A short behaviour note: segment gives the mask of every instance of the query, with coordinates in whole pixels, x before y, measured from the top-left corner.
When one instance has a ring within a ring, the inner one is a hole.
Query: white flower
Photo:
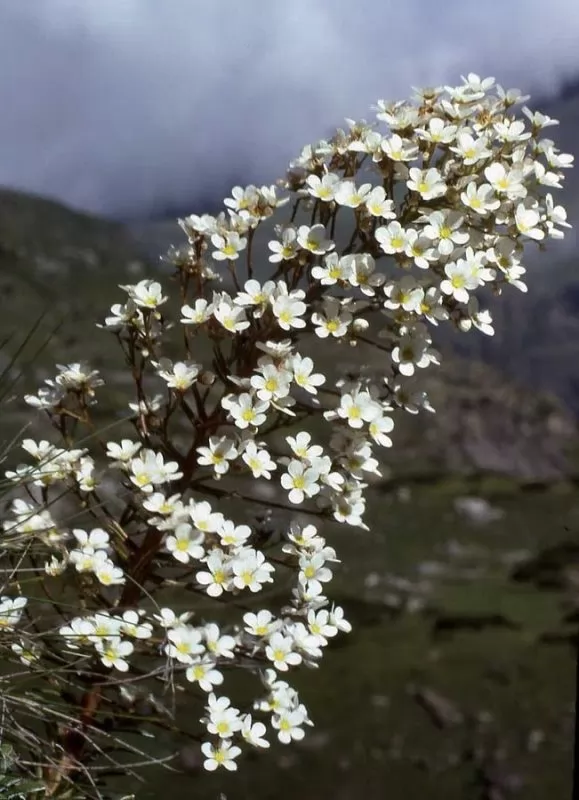
[[[299,432],[295,437],[287,436],[286,440],[295,456],[301,460],[306,461],[317,458],[322,455],[323,449],[320,445],[311,445],[311,435],[306,432]]]
[[[226,437],[219,437],[215,436],[209,438],[208,447],[200,447],[196,449],[199,454],[198,464],[202,466],[212,466],[215,474],[220,475],[225,474],[229,468],[229,461],[233,460],[237,457],[238,452],[233,441]]]
[[[488,146],[489,142],[485,137],[476,138],[466,132],[462,131],[457,134],[456,141],[456,146],[449,148],[454,152],[458,154],[462,159],[466,167],[474,164],[478,161],[491,157],[492,153]]]
[[[223,674],[216,669],[216,662],[211,659],[208,660],[196,661],[187,667],[185,674],[186,679],[192,683],[198,683],[200,688],[207,693],[212,692],[214,687],[222,684],[224,679]]]
[[[218,532],[222,546],[237,548],[244,545],[251,535],[251,529],[246,525],[240,525],[236,526],[232,520],[224,520],[220,526]]]
[[[332,572],[325,564],[325,556],[321,553],[315,553],[302,555],[299,560],[299,565],[300,569],[299,576],[299,582],[304,585],[309,593],[316,594],[320,594],[323,590],[322,583],[328,582],[332,577]]]
[[[545,236],[543,229],[539,227],[540,220],[540,216],[537,210],[533,208],[527,208],[523,203],[519,203],[516,208],[515,213],[515,223],[518,231],[524,236],[537,240],[542,240]]]
[[[377,228],[375,232],[375,237],[383,251],[387,254],[402,253],[406,247],[407,241],[407,234],[398,221],[394,221],[385,226]]]
[[[418,149],[417,145],[410,141],[404,140],[397,134],[393,134],[390,138],[383,139],[381,145],[382,149],[391,160],[396,161],[411,161],[418,156]]]
[[[138,639],[145,639],[152,637],[152,625],[147,622],[142,622],[141,618],[144,613],[143,611],[126,610],[122,616],[122,622],[120,625],[120,631],[126,635]]]
[[[215,307],[204,298],[197,298],[193,306],[186,304],[181,309],[182,318],[180,320],[182,324],[189,325],[198,325],[207,322],[213,314]]]
[[[370,422],[381,413],[381,409],[379,405],[373,401],[368,392],[362,391],[361,392],[349,393],[342,395],[337,411],[338,416],[347,421],[349,426],[353,428],[359,428],[363,427],[364,422]]]
[[[203,558],[205,551],[201,543],[203,540],[203,534],[199,532],[195,532],[192,526],[187,523],[181,523],[175,530],[174,535],[169,535],[165,541],[165,546],[175,559],[182,563],[188,563],[190,559],[197,560]]]
[[[177,616],[173,610],[167,607],[159,608],[159,614],[154,614],[153,617],[161,627],[168,629],[182,625],[188,622],[193,612],[186,612]]]
[[[321,374],[313,373],[314,367],[314,362],[310,357],[306,357],[296,354],[291,361],[291,367],[293,371],[293,377],[296,384],[311,394],[317,394],[317,387],[325,383],[325,377]]]
[[[258,368],[259,372],[251,377],[250,383],[252,387],[257,390],[257,397],[261,400],[267,402],[288,396],[290,386],[291,374],[287,369],[279,367],[273,363],[267,363],[262,365]]]
[[[178,464],[175,462],[169,462],[165,463],[162,453],[156,453],[151,450],[143,450],[139,457],[133,459],[130,463],[130,481],[144,492],[149,493],[153,492],[153,485],[161,484],[175,480],[181,477],[183,473],[178,471]]]
[[[212,597],[217,597],[221,595],[224,590],[229,590],[232,582],[232,575],[230,563],[226,555],[221,551],[217,550],[213,550],[206,560],[207,570],[202,570],[196,574],[197,581],[202,585],[206,587],[207,594]]]
[[[392,350],[392,360],[397,366],[400,373],[405,376],[412,376],[415,372],[415,367],[424,368],[428,366],[431,361],[431,357],[428,352],[428,342],[420,336],[414,336],[406,334],[400,338],[400,344]]]
[[[216,746],[208,742],[202,743],[201,748],[202,752],[205,757],[204,768],[209,771],[214,771],[219,767],[223,767],[229,771],[234,771],[238,769],[235,760],[241,753],[241,748],[233,744],[228,740],[221,740]]]
[[[28,666],[39,660],[41,651],[40,647],[32,641],[25,641],[23,638],[20,643],[15,642],[11,644],[11,649],[19,658],[24,665]]]
[[[322,255],[330,250],[334,249],[334,242],[326,237],[326,229],[324,225],[318,224],[311,227],[303,225],[298,228],[297,237],[298,244],[304,249],[318,255]]]
[[[259,202],[259,193],[257,189],[254,185],[250,185],[245,188],[238,186],[233,187],[232,192],[232,198],[225,199],[224,204],[228,207],[233,209],[236,211],[249,210]]]
[[[302,318],[307,309],[306,304],[301,300],[301,294],[292,293],[294,294],[282,294],[276,297],[273,303],[272,309],[280,327],[284,330],[290,330],[290,328],[301,328],[305,327],[306,323]]]
[[[233,578],[234,585],[239,589],[249,588],[250,592],[257,592],[261,590],[263,583],[270,583],[274,581],[270,574],[274,571],[274,567],[265,560],[265,556],[261,552],[250,549],[241,556],[233,560],[232,564]]]
[[[321,178],[315,175],[310,175],[306,180],[309,194],[318,199],[329,202],[335,199],[337,189],[340,185],[340,177],[332,173],[327,173]]]
[[[251,714],[245,714],[242,718],[243,724],[241,730],[241,734],[246,742],[247,742],[255,747],[266,748],[270,746],[269,742],[263,737],[266,732],[266,728],[264,724],[260,722],[252,722]]]
[[[0,599],[0,631],[9,631],[13,630],[20,620],[24,608],[27,604],[27,598],[21,597],[11,598],[3,595]]]
[[[90,644],[95,633],[95,624],[91,620],[79,617],[74,617],[67,626],[62,626],[59,630],[59,635],[65,638],[65,642],[68,649],[73,650],[78,650],[80,645],[86,645]]]
[[[257,399],[249,393],[243,393],[227,404],[227,408],[233,419],[235,426],[241,429],[245,429],[250,426],[254,427],[258,427],[266,421],[266,414],[263,412],[267,411],[268,403]]]
[[[146,279],[133,286],[120,286],[123,290],[127,291],[130,298],[137,306],[150,309],[155,309],[166,301],[167,297],[162,294],[162,288],[160,283],[150,279]]]
[[[524,176],[522,170],[517,168],[507,169],[503,163],[495,162],[485,168],[484,173],[486,179],[498,195],[505,194],[509,199],[522,198],[526,196],[527,190],[523,184]]]
[[[242,726],[242,722],[238,710],[231,706],[229,698],[225,696],[218,698],[212,692],[208,698],[208,707],[209,717],[207,723],[207,728],[209,732],[223,739],[228,739],[236,732],[240,730]]]
[[[200,630],[189,625],[185,624],[181,624],[176,627],[170,628],[167,634],[168,642],[165,647],[165,651],[168,656],[175,659],[184,664],[191,664],[196,656],[204,653],[205,648],[202,642],[202,634]]]
[[[248,328],[251,324],[247,319],[244,307],[236,306],[231,301],[223,300],[214,307],[213,315],[218,322],[230,333],[238,333]]]
[[[269,636],[277,630],[282,623],[274,617],[270,611],[264,609],[259,611],[255,614],[251,612],[244,614],[243,619],[245,626],[245,630],[253,636],[261,637],[265,637]]]
[[[399,282],[390,284],[384,289],[387,299],[384,304],[385,308],[392,309],[402,308],[404,310],[409,312],[420,313],[421,306],[424,295],[424,289],[416,283],[415,279],[411,275],[406,275]]]
[[[407,185],[410,189],[419,193],[424,200],[431,200],[443,196],[446,192],[446,184],[443,179],[441,173],[435,168],[430,168],[423,170],[416,168],[412,168],[408,171],[410,176]]]
[[[325,641],[337,635],[338,629],[336,625],[332,623],[330,613],[325,609],[316,610],[310,609],[307,615],[307,622],[309,631],[315,636],[319,637]]]
[[[436,249],[432,247],[432,241],[425,236],[420,234],[415,229],[408,229],[406,232],[406,242],[404,250],[405,255],[413,259],[416,266],[422,269],[429,269],[431,263],[438,261],[440,256]]]
[[[294,644],[291,636],[284,636],[281,632],[275,631],[269,638],[266,648],[266,657],[272,662],[274,667],[279,671],[288,671],[289,666],[295,666],[301,663],[302,659],[301,655],[293,650]]]
[[[471,181],[467,186],[466,191],[461,193],[461,200],[463,204],[481,216],[485,216],[491,211],[498,209],[500,205],[500,201],[495,196],[492,187],[486,183],[478,187],[475,181]]]
[[[114,564],[107,556],[105,551],[99,550],[94,555],[94,563],[93,570],[95,575],[100,583],[106,586],[117,585],[125,584],[125,577],[122,569]]]
[[[437,249],[440,254],[444,256],[451,255],[456,246],[465,244],[469,239],[469,234],[467,230],[461,228],[465,218],[455,212],[448,212],[434,211],[428,217],[428,222],[423,231],[425,236],[437,243]]]
[[[235,232],[229,232],[225,235],[215,234],[211,235],[211,242],[216,249],[212,254],[214,260],[235,260],[239,257],[239,253],[246,248],[247,240]]]
[[[329,624],[333,625],[340,631],[348,633],[352,630],[352,626],[344,617],[344,610],[339,606],[332,606],[329,616]]]
[[[190,502],[188,509],[188,513],[195,528],[204,533],[214,533],[220,531],[224,518],[222,512],[214,512],[210,504],[205,500],[200,502]],[[236,455],[231,455],[232,459]]]
[[[317,494],[321,490],[318,481],[320,476],[318,470],[308,467],[299,461],[291,460],[287,468],[287,472],[281,476],[281,486],[289,492],[288,498],[291,503],[298,504],[303,503],[305,497],[311,497]]]
[[[72,533],[78,544],[81,549],[90,549],[93,551],[99,549],[107,549],[109,545],[109,534],[104,530],[100,528],[94,528],[88,533],[81,529],[73,529]]]
[[[365,197],[365,206],[369,214],[376,217],[380,217],[384,219],[394,219],[396,215],[393,209],[393,201],[386,197],[386,193],[383,187],[378,186],[373,188],[371,192]]]
[[[131,642],[114,638],[103,638],[95,643],[95,647],[101,658],[103,665],[110,668],[114,668],[125,673],[128,669],[129,665],[126,658],[131,655],[134,650],[134,646]]]
[[[308,722],[307,713],[304,706],[300,705],[295,709],[282,709],[272,717],[272,726],[278,730],[278,740],[284,744],[289,744],[293,740],[300,741],[304,738],[305,734],[302,726]]]
[[[258,478],[263,477],[267,479],[271,479],[271,472],[277,468],[276,463],[271,458],[267,450],[258,448],[254,441],[249,441],[245,446],[242,456],[243,460],[251,470],[254,478]]]
[[[215,658],[233,658],[234,654],[233,650],[236,644],[235,638],[229,635],[221,633],[219,626],[214,623],[210,623],[204,626],[203,634],[205,641],[206,647],[209,652]]]
[[[367,199],[372,188],[370,183],[363,184],[357,189],[354,181],[346,180],[341,182],[335,194],[335,200],[338,205],[344,206],[352,208],[356,208],[363,204]]]
[[[441,291],[446,295],[450,295],[459,302],[467,303],[469,298],[468,289],[473,289],[478,286],[478,282],[473,280],[471,270],[467,262],[463,258],[456,262],[450,262],[445,266],[444,271],[447,278],[441,282],[440,287]]]
[[[153,361],[153,365],[157,367],[157,374],[167,383],[168,387],[173,388],[179,391],[185,391],[192,386],[196,380],[201,368],[199,364],[190,361],[171,363],[170,359],[163,359],[157,364]]]
[[[339,300],[332,298],[325,299],[322,311],[313,313],[311,319],[315,327],[315,332],[318,337],[322,338],[326,338],[331,335],[336,338],[344,336],[352,320],[352,316],[349,312],[344,310]]]
[[[417,128],[416,133],[420,138],[433,143],[439,143],[450,144],[455,138],[458,129],[456,125],[452,125],[442,118],[436,117],[431,117],[426,128]]]
[[[294,258],[298,249],[297,234],[296,229],[289,227],[283,230],[281,242],[275,241],[269,241],[268,246],[272,253],[269,257],[270,263],[277,263]]]
[[[523,121],[519,120],[512,120],[505,118],[504,120],[494,123],[493,128],[498,139],[505,142],[514,142],[523,141],[531,137],[531,133],[525,130],[525,125]]]
[[[234,299],[235,305],[248,306],[254,306],[259,307],[253,311],[256,318],[262,315],[264,309],[271,300],[275,287],[274,281],[268,281],[262,286],[256,279],[249,279],[244,285],[244,292],[240,292]]]

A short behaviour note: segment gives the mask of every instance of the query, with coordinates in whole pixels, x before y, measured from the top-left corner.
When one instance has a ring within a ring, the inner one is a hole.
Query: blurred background
[[[510,0],[503,2],[404,0],[293,0],[289,2],[206,0],[0,0],[0,335],[3,365],[19,350],[32,323],[43,313],[42,323],[26,343],[23,380],[29,390],[52,373],[53,364],[84,358],[107,374],[111,389],[100,413],[105,422],[126,399],[127,386],[113,340],[93,326],[121,296],[117,285],[156,275],[167,281],[172,271],[160,258],[170,246],[185,243],[175,219],[192,213],[217,212],[234,184],[274,183],[305,144],[327,136],[348,117],[371,119],[370,106],[378,100],[406,99],[414,87],[458,82],[471,70],[532,95],[527,105],[561,121],[547,132],[563,152],[575,153],[579,132],[579,10],[572,0]],[[437,415],[402,424],[382,484],[372,487],[367,533],[332,531],[344,563],[334,585],[356,632],[331,648],[320,670],[295,679],[317,725],[304,744],[257,756],[232,777],[199,777],[184,751],[182,776],[151,771],[137,798],[154,798],[171,786],[174,797],[285,798],[398,798],[417,795],[452,800],[564,797],[570,794],[574,689],[573,644],[579,616],[579,502],[577,415],[579,411],[579,285],[576,228],[527,261],[529,294],[507,293],[494,308],[496,337],[439,333],[444,366],[428,379]],[[576,226],[579,206],[579,171],[566,171],[566,189],[556,195]],[[3,419],[2,440],[30,420],[30,412],[17,401]]]

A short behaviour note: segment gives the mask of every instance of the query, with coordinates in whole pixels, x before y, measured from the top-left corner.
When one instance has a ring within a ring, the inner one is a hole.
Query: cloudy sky
[[[0,183],[57,197],[79,208],[117,216],[155,215],[165,210],[199,210],[203,203],[222,196],[234,182],[274,181],[303,145],[328,133],[347,116],[364,117],[376,99],[403,99],[416,86],[458,81],[468,71],[494,75],[504,85],[542,94],[557,90],[562,81],[579,74],[579,7],[576,0],[403,0],[99,0],[0,0]]]

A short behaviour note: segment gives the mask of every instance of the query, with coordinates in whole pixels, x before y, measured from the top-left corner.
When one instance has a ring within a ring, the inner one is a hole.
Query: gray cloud
[[[348,116],[369,117],[369,106],[379,98],[394,99],[407,97],[411,86],[457,81],[467,70],[496,76],[502,84],[542,93],[557,89],[563,81],[579,72],[579,11],[575,0],[486,0],[446,0],[445,4],[422,0],[294,0],[276,3],[269,0],[36,0],[12,3],[3,0],[0,10],[0,183],[62,198],[70,204],[98,212],[121,215],[152,213],[168,207],[197,207],[201,199],[220,197],[233,182],[273,181],[304,144],[322,136]]]

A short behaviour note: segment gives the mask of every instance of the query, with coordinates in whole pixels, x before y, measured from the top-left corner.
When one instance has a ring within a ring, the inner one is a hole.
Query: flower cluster
[[[486,289],[498,296],[509,284],[525,292],[524,246],[563,237],[567,214],[552,198],[573,158],[559,152],[542,131],[556,122],[523,106],[524,119],[516,119],[512,110],[528,98],[470,73],[459,86],[422,90],[411,102],[377,103],[377,124],[351,122],[332,139],[305,147],[279,186],[235,187],[220,215],[192,215],[180,221],[188,243],[170,254],[179,288],[179,308],[173,320],[169,295],[157,279],[119,287],[127,294],[99,327],[115,336],[132,371],[137,396],[127,403],[126,431],[117,441],[102,441],[103,465],[87,449],[74,447],[76,425],[87,424],[104,382],[88,364],[60,365],[56,377],[26,401],[44,412],[67,446],[26,439],[22,446],[35,463],[18,467],[6,475],[17,484],[38,488],[42,500],[16,499],[4,527],[6,546],[44,555],[44,580],[70,578],[81,597],[84,614],[68,620],[58,630],[63,658],[96,660],[106,669],[129,674],[138,657],[158,661],[151,674],[168,674],[198,686],[208,697],[200,719],[206,770],[234,769],[244,746],[267,747],[267,727],[283,743],[301,739],[312,720],[292,686],[280,678],[301,664],[317,665],[330,639],[351,627],[326,594],[339,558],[320,531],[327,520],[365,529],[366,490],[373,476],[380,476],[381,448],[392,447],[396,414],[433,410],[420,381],[423,371],[439,363],[430,327],[443,323],[493,334],[491,314],[478,303]],[[193,625],[194,607],[182,613],[149,601],[167,587],[230,606],[238,615],[221,624],[203,619]],[[229,696],[215,693],[235,665],[258,674],[266,696],[255,701],[252,713],[235,708]],[[56,521],[48,504],[50,492],[68,488],[93,520],[86,529]],[[246,603],[270,584],[288,585],[292,588],[285,607],[247,610]],[[276,533],[251,514],[263,501],[264,486],[288,518]],[[0,627],[10,631],[17,625],[25,598],[1,598]],[[349,346],[373,355],[372,367],[339,372]],[[104,495],[104,476],[114,476],[117,498],[126,504],[122,513],[111,510]],[[266,254],[256,257],[256,229],[269,231]],[[227,512],[237,497],[246,512],[242,520]],[[316,518],[316,525],[293,519],[294,509]]]

